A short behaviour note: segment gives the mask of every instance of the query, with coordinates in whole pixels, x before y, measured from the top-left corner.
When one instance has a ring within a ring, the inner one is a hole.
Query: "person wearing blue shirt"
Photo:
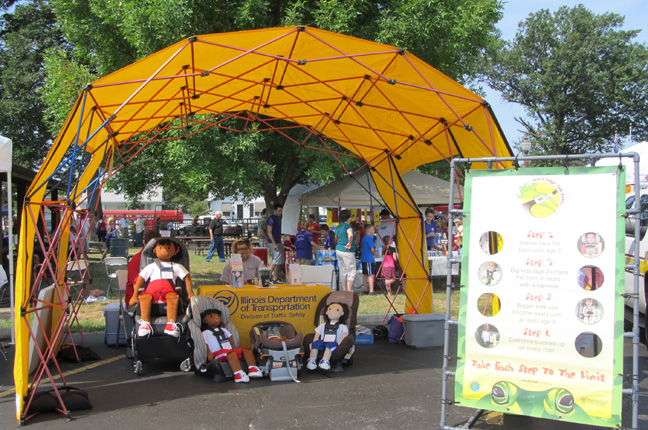
[[[364,228],[365,230],[365,234],[361,242],[361,261],[363,277],[363,282],[365,294],[374,295],[374,286],[376,269],[375,256],[377,256],[375,249],[375,245],[373,236],[375,232],[375,227],[371,224],[366,224]]]
[[[434,210],[431,208],[427,208],[425,212],[426,217],[424,222],[426,238],[427,250],[439,250],[438,242],[437,227],[436,222],[434,219]]]
[[[307,229],[308,227],[308,223],[305,219],[301,219],[299,223],[299,232],[295,235],[296,261],[297,264],[306,265],[312,265],[313,246],[317,249],[319,246],[316,244],[312,235]]]
[[[284,263],[284,250],[282,240],[282,233],[281,220],[283,208],[281,204],[277,203],[274,207],[274,213],[267,220],[268,245],[272,257],[269,269],[273,278],[271,282],[276,283],[280,282],[278,278],[280,268]]]

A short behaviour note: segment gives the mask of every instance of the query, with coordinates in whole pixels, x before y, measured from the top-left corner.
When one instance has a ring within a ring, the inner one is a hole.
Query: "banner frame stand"
[[[586,154],[507,157],[472,158],[454,158],[450,164],[450,184],[455,180],[455,173],[458,166],[464,164],[469,168],[472,163],[485,163],[489,171],[500,162],[512,162],[515,169],[521,168],[519,161],[523,161],[526,167],[528,161],[562,161],[567,169],[570,162],[576,160],[587,160],[590,167],[595,167],[596,162],[603,158],[619,158],[619,168],[623,168],[621,158],[632,158],[634,165],[634,176],[633,180],[635,197],[634,208],[626,210],[626,218],[638,219],[641,213],[640,194],[640,157],[638,153],[626,153]],[[446,308],[444,330],[444,341],[441,416],[440,426],[442,430],[458,430],[471,428],[476,420],[471,418],[466,425],[458,427],[447,424],[447,407],[459,403],[449,399],[448,394],[448,379],[456,376],[456,372],[450,369],[450,364],[451,359],[449,345],[451,326],[458,326],[458,319],[453,319],[450,314],[451,304],[451,296],[455,288],[452,282],[452,264],[461,264],[461,258],[453,255],[452,247],[449,247],[447,257]],[[631,388],[622,388],[622,394],[632,396],[632,430],[638,430],[639,400],[639,353],[640,335],[639,310],[640,294],[639,290],[640,274],[640,246],[634,246],[634,264],[626,265],[626,269],[634,271],[634,292],[624,296],[633,298],[633,328],[631,332],[625,332],[623,338],[632,338],[632,371],[630,375],[632,382]],[[452,237],[453,218],[464,217],[462,209],[449,209],[448,237]],[[636,222],[634,226],[634,238],[640,237],[641,222]],[[452,207],[454,198],[454,187],[450,188],[449,207]],[[473,417],[481,415],[485,410],[477,410]]]

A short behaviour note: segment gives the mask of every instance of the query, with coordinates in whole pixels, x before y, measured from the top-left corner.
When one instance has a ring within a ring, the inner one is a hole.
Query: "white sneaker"
[[[311,358],[310,357],[307,361],[307,365],[306,366],[308,370],[313,370],[317,369],[317,364],[315,359]]]
[[[319,364],[319,368],[323,370],[330,370],[330,364],[329,360],[323,359],[322,359]]]
[[[248,383],[251,381],[250,380],[249,376],[242,371],[240,371],[235,373],[235,382],[238,383]]]
[[[253,378],[263,378],[263,372],[256,366],[249,366],[248,369],[248,377]]]
[[[149,336],[152,332],[152,327],[150,323],[146,321],[140,321],[140,325],[137,333],[138,337],[144,337]]]
[[[178,338],[180,335],[180,331],[179,327],[175,322],[174,320],[169,320],[166,325],[165,328],[164,333],[171,336]]]

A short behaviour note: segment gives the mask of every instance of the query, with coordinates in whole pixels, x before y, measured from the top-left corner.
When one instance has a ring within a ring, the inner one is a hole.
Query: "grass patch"
[[[205,262],[205,256],[195,255],[194,251],[189,251],[190,257],[190,269],[195,293],[199,285],[216,285],[221,284],[220,279],[224,264],[218,261],[217,257],[209,263]],[[109,303],[113,303],[118,301],[116,285],[114,281],[110,300],[90,303],[81,305],[78,316],[83,332],[103,332],[105,328],[105,317],[102,308]],[[109,284],[104,265],[101,261],[101,254],[92,251],[88,256],[89,266],[92,282],[90,286],[91,290],[100,290],[106,292]],[[385,296],[381,294],[372,296],[364,295],[360,296],[359,314],[380,314],[394,311],[390,306]],[[446,297],[446,289],[437,287],[433,291],[433,312],[438,313],[445,313]],[[394,307],[400,312],[404,312],[406,303],[406,296],[401,292],[394,303]],[[459,305],[459,294],[455,293],[452,297],[451,314],[454,318],[458,315]],[[10,327],[9,313],[6,313],[6,319],[0,318],[0,327]],[[130,248],[131,255],[137,253],[140,249]],[[78,329],[74,323],[72,330],[76,333]]]

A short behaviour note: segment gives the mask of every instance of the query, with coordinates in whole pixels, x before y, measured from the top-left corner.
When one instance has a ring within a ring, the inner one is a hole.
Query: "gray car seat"
[[[187,312],[188,316],[188,326],[192,341],[192,362],[195,374],[212,377],[215,382],[219,382],[234,379],[234,374],[228,362],[220,362],[213,360],[207,364],[207,347],[202,335],[201,324],[201,313],[209,309],[218,309],[221,313],[221,319],[223,327],[231,333],[234,341],[234,347],[239,347],[240,338],[237,330],[233,323],[231,322],[229,308],[224,304],[218,300],[208,296],[195,296],[191,298],[189,307]],[[247,364],[241,359],[241,366],[243,370],[247,372]]]

